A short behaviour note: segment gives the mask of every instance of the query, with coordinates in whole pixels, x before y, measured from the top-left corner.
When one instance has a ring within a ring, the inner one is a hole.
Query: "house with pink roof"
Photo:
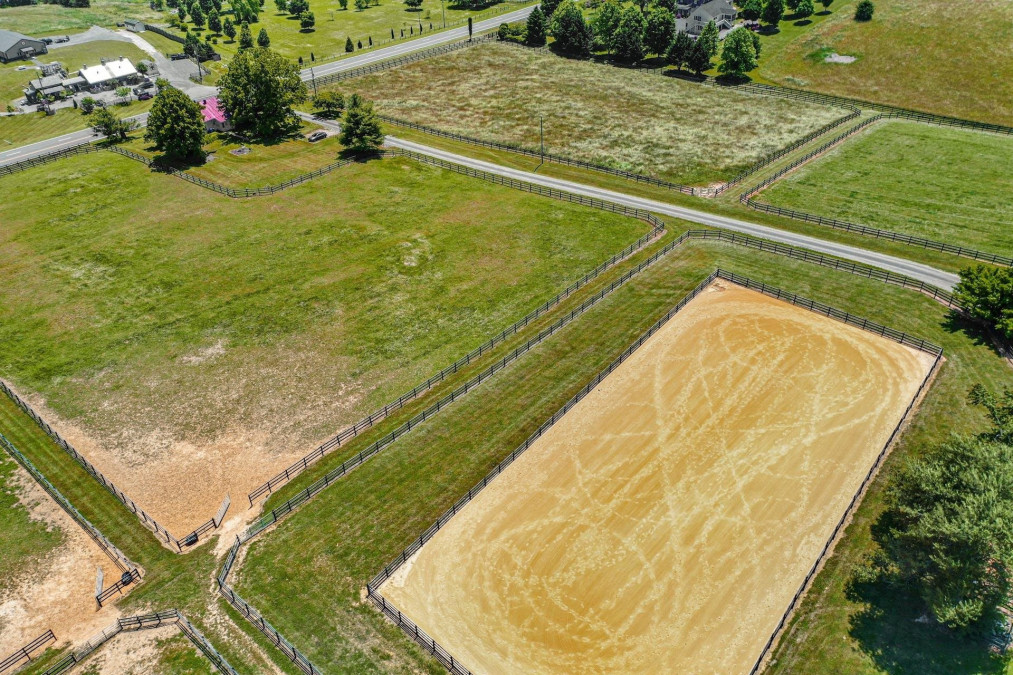
[[[201,101],[202,114],[207,132],[222,131],[229,131],[233,128],[227,113],[221,105],[217,97],[211,97]]]

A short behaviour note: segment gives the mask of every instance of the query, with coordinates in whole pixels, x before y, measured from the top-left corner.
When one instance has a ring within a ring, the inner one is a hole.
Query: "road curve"
[[[302,70],[300,75],[304,81],[308,81],[313,77],[319,77],[349,70],[358,67],[408,54],[423,49],[468,38],[468,26],[462,26],[415,39],[352,57],[313,66]],[[474,23],[473,30],[475,34],[497,28],[501,23],[525,20],[534,8],[535,4],[527,7]]]
[[[917,262],[861,248],[710,213],[533,173],[509,168],[393,137],[386,136],[387,145],[405,149],[516,180],[527,182],[666,215],[705,225],[739,232],[869,265],[913,278],[945,290],[952,290],[958,281],[958,276]]]

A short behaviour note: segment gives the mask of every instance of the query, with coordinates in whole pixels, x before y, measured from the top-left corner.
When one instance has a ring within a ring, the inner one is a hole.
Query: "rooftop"
[[[79,74],[89,85],[100,84],[111,80],[130,76],[136,74],[136,70],[129,60],[121,56],[120,59],[107,61],[103,64],[90,67],[86,66],[81,69]]]
[[[217,97],[212,97],[201,101],[203,118],[205,122],[212,121],[217,121],[223,123],[227,121],[227,114],[221,106]]]
[[[5,51],[11,48],[21,40],[26,39],[40,42],[39,40],[23,34],[8,30],[0,29],[0,50]]]

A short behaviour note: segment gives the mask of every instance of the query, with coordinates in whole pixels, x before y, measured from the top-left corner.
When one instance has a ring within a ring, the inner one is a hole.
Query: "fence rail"
[[[42,472],[7,439],[4,435],[0,432],[0,444],[32,477],[52,498],[89,536],[106,554],[113,562],[121,572],[136,571],[136,565],[131,561],[96,527],[88,521],[56,487],[52,485]],[[0,379],[0,386],[9,396],[13,394]]]
[[[0,167],[0,176],[4,176],[9,175],[53,162],[64,158],[81,154],[86,154],[100,151],[101,149],[90,143],[52,152],[32,158],[9,164]]]
[[[139,570],[135,568],[123,573],[119,579],[110,587],[102,590],[95,598],[100,608],[104,602],[115,594],[122,593],[123,589],[135,583],[140,581],[141,577]]]
[[[379,593],[380,586],[428,542],[459,512],[497,477],[511,465],[553,426],[598,386],[703,290],[716,279],[723,279],[818,313],[927,352],[935,356],[933,367],[922,383],[880,455],[824,549],[785,616],[789,614],[834,540],[889,447],[895,439],[941,357],[943,349],[926,341],[826,305],[719,268],[700,283],[570,399],[519,446],[445,512],[367,584],[367,595],[378,608],[410,637],[435,656],[452,672],[469,673],[466,669]],[[758,665],[770,647],[771,639],[757,663]],[[785,619],[783,618],[774,635],[779,631]]]
[[[120,618],[113,624],[89,640],[81,647],[66,656],[44,672],[43,675],[57,675],[66,671],[82,661],[104,643],[122,632],[152,629],[167,625],[177,625],[181,630],[212,662],[219,671],[228,675],[238,675],[237,671],[221,656],[193,624],[189,622],[183,614],[176,609],[172,609],[148,614]]]
[[[0,662],[0,674],[18,665],[23,661],[28,662],[32,660],[31,653],[56,640],[54,632],[50,629],[27,644]]]

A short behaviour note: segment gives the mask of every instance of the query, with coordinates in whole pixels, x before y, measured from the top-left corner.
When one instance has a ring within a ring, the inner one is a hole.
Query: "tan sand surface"
[[[475,673],[746,673],[931,366],[931,357],[878,336],[725,282],[716,282],[690,303],[465,508],[380,589],[382,594]]]
[[[95,600],[95,591],[97,568],[102,567],[107,586],[119,577],[120,572],[109,558],[82,529],[22,468],[18,467],[13,475],[16,481],[12,486],[31,516],[63,531],[66,539],[33,570],[23,578],[13,579],[12,589],[0,598],[0,658],[6,657],[49,629],[53,630],[58,645],[79,644],[115,621],[121,614],[111,602],[99,609]]]

